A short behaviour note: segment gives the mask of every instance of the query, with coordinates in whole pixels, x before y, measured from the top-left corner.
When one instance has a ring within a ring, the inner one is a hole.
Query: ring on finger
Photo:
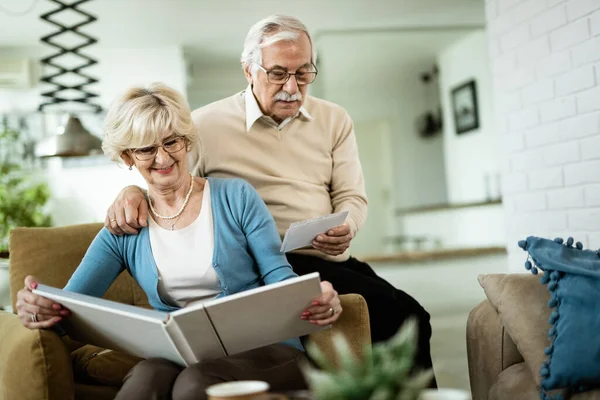
[[[330,317],[333,317],[335,314],[335,310],[334,308],[330,308],[329,310],[330,314]]]
[[[32,315],[31,313],[30,319],[31,317],[31,322],[35,323],[39,322],[38,318],[37,313],[33,313]]]
[[[110,221],[110,223],[112,223],[116,222],[116,218],[111,218]]]

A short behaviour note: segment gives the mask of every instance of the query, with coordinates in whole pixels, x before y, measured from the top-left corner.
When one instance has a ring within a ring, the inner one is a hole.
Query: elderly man
[[[251,28],[245,40],[241,61],[248,87],[243,91],[194,111],[193,119],[198,129],[201,145],[190,165],[194,165],[194,172],[200,175],[243,178],[256,188],[272,214],[282,237],[290,223],[345,210],[349,211],[347,222],[317,236],[312,243],[313,248],[286,254],[296,273],[303,274],[318,271],[323,279],[331,282],[339,293],[360,293],[366,300],[370,315],[372,338],[374,342],[382,341],[392,336],[409,315],[418,318],[420,331],[416,363],[419,368],[432,368],[429,342],[431,331],[428,313],[409,295],[397,289],[380,277],[366,264],[350,256],[348,251],[351,241],[363,224],[367,213],[367,202],[352,122],[346,111],[338,105],[307,95],[307,88],[317,77],[316,56],[310,34],[302,23],[295,18],[275,15],[260,21]],[[139,188],[132,187],[124,190],[108,211],[105,226],[115,234],[133,233],[146,224],[148,209]]]

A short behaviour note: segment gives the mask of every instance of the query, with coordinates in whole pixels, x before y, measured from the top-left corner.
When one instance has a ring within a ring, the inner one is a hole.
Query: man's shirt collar
[[[249,84],[243,94],[245,100],[246,116],[246,127],[248,132],[257,120],[262,118],[266,123],[278,130],[280,130],[295,118],[301,115],[309,121],[314,119],[302,105],[297,114],[292,117],[286,119],[279,124],[278,124],[270,117],[263,114],[257,101],[252,91],[252,86]]]

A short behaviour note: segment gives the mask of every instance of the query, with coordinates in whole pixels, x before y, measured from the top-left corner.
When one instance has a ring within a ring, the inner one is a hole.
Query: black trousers
[[[430,321],[430,316],[425,310],[413,297],[398,289],[376,274],[374,270],[367,264],[352,257],[344,262],[332,262],[313,256],[288,253],[286,257],[296,273],[303,275],[314,272],[319,272],[322,280],[329,281],[340,295],[354,293],[362,295],[365,299],[368,306],[372,341],[374,343],[385,341],[394,335],[408,317],[413,316],[418,319],[418,346],[415,358],[415,368],[420,369],[433,369],[430,351],[430,340],[432,332]],[[435,377],[430,387],[437,387]]]

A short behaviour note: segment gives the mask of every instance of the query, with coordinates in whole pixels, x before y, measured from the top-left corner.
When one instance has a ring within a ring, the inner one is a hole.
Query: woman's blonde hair
[[[132,87],[110,105],[104,124],[104,139],[102,145],[104,153],[116,162],[120,162],[120,155],[128,149],[144,147],[159,143],[162,135],[166,132],[172,132],[186,139],[188,149],[195,145],[198,139],[196,129],[191,118],[191,112],[184,97],[177,91],[161,83],[154,83],[146,87]]]

